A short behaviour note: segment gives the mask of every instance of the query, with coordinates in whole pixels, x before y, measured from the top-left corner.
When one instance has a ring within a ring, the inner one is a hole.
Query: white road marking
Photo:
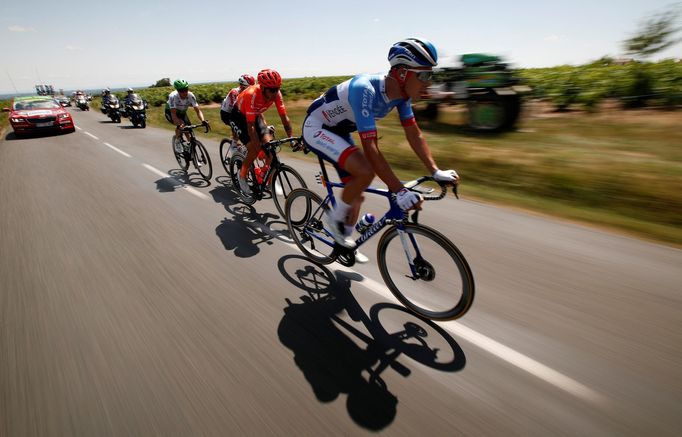
[[[76,127],[76,129],[81,130],[83,129],[78,126],[74,126]]]
[[[182,188],[186,190],[190,193],[200,198],[205,200],[210,199],[210,197],[199,191],[191,187],[186,186],[183,182],[161,171],[150,165],[142,163],[142,165],[150,171],[156,174],[161,177],[167,178],[171,178],[175,180],[182,185],[181,189]]]
[[[131,155],[125,152],[110,144],[106,142],[103,143],[103,144],[108,147],[126,157],[130,158],[131,156]]]
[[[85,134],[91,137],[96,140],[99,140],[99,138],[92,134],[86,131],[84,131]]]
[[[461,338],[512,365],[531,374],[536,377],[579,398],[596,403],[605,401],[600,393],[569,377],[484,335],[456,321],[436,322],[440,326],[454,335]],[[392,302],[402,305],[384,284],[363,275],[351,268],[337,269],[338,270],[354,273],[363,277],[359,283],[369,290]],[[283,243],[301,253],[300,249],[293,243],[289,243],[278,239]],[[264,226],[262,230],[275,237],[279,235],[275,232]]]

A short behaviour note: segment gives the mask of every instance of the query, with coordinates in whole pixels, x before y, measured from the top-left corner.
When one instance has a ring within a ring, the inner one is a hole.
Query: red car
[[[13,100],[12,109],[3,109],[10,112],[9,119],[11,125],[16,135],[19,136],[31,133],[46,131],[74,132],[75,126],[71,114],[62,107],[58,101],[51,97],[45,96],[32,96],[30,97],[17,97]]]

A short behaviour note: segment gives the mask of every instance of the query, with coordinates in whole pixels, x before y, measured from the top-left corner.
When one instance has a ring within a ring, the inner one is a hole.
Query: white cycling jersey
[[[233,107],[237,100],[237,98],[240,92],[240,87],[235,87],[229,91],[222,103],[221,108],[222,111],[230,113]]]
[[[190,107],[199,107],[196,98],[193,93],[189,91],[186,98],[184,99],[181,98],[177,90],[170,93],[168,99],[167,103],[170,109],[174,109],[178,112],[184,113]]]

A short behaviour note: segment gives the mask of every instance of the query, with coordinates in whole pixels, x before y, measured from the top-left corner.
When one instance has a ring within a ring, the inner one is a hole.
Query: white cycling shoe
[[[243,195],[246,197],[251,197],[252,193],[246,179],[239,177],[238,180],[241,193]]]
[[[323,222],[324,222],[325,228],[331,235],[335,242],[347,249],[354,250],[356,246],[355,241],[351,238],[350,234],[347,230],[346,226],[344,222],[335,220],[328,214],[325,214]]]
[[[361,252],[360,251],[356,249],[354,254],[355,258],[355,261],[360,264],[365,264],[369,262],[369,258]]]

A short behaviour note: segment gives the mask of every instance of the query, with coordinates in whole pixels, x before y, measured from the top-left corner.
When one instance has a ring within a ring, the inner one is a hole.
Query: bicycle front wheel
[[[378,244],[377,255],[379,267],[383,280],[394,295],[405,307],[422,317],[434,320],[451,320],[462,316],[467,312],[473,303],[475,287],[472,272],[466,260],[457,247],[440,233],[426,226],[408,223],[402,231],[393,226],[384,233]]]
[[[271,179],[270,186],[270,190],[273,200],[278,211],[281,216],[285,218],[285,202],[294,189],[307,187],[301,175],[294,169],[287,165],[281,165],[278,170],[276,170]]]
[[[176,152],[175,148],[176,136],[174,135],[171,142],[172,150],[176,160],[181,170],[187,171],[189,165],[189,161],[187,158],[188,153],[183,150],[182,152]]]
[[[195,167],[201,175],[204,180],[210,181],[212,174],[212,165],[210,157],[207,150],[203,144],[199,141],[195,140],[194,148],[194,152],[192,157],[193,161]]]
[[[228,138],[224,138],[220,144],[219,151],[220,155],[221,163],[226,173],[230,176],[230,170],[229,168],[232,151],[231,149],[232,143]]]
[[[319,196],[310,190],[301,188],[293,190],[287,198],[285,206],[285,215],[290,235],[299,249],[310,259],[320,264],[330,264],[337,258],[332,256],[334,240],[324,228],[322,218],[328,207]]]

